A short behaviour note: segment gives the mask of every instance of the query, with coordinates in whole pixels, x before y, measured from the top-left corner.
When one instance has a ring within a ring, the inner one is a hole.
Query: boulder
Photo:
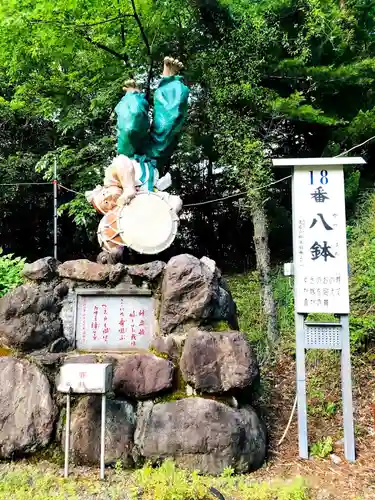
[[[70,440],[72,456],[75,463],[82,465],[98,465],[100,460],[101,411],[101,397],[95,395],[82,398],[72,412],[71,417],[71,436]],[[107,398],[106,411],[105,442],[105,463],[108,465],[114,464],[118,459],[122,461],[123,466],[130,467],[133,465],[132,457],[133,439],[135,427],[135,413],[132,404],[126,401],[118,401]],[[65,429],[61,434],[62,439],[61,442],[62,449],[64,449],[65,437]]]
[[[80,260],[66,261],[58,267],[58,275],[63,278],[68,278],[72,280],[91,282],[104,282],[108,280],[111,272],[112,272],[112,266],[93,262],[86,259],[78,259]]]
[[[64,365],[65,364],[77,364],[81,363],[84,364],[88,364],[97,363],[97,358],[95,354],[69,354],[65,359]]]
[[[256,380],[259,374],[259,369],[255,354],[242,333],[238,332],[213,332],[193,330],[189,334],[185,342],[180,362],[180,367],[184,380],[197,390],[208,393],[220,393],[247,388]]]
[[[37,367],[28,361],[4,356],[0,361],[0,455],[2,459],[34,452],[39,448],[47,445],[51,437],[56,416],[56,410],[50,394],[50,386],[47,378]]]
[[[138,265],[128,266],[127,271],[130,276],[137,278],[144,279],[148,281],[153,281],[162,274],[164,269],[166,265],[163,261],[154,261],[149,263]]]
[[[34,262],[29,264],[25,264],[23,271],[23,276],[30,280],[48,280],[53,279],[56,275],[57,268],[58,264],[57,260],[51,257],[46,257],[38,260]]]
[[[224,288],[219,285],[215,299],[213,305],[212,319],[215,321],[219,321],[223,320],[227,322],[230,328],[237,330],[239,329],[238,321],[237,316],[237,308],[235,303],[230,292]]]
[[[69,341],[64,337],[61,337],[57,339],[50,345],[49,350],[50,353],[61,353],[65,352],[69,349],[70,345]]]
[[[215,282],[216,291],[214,295],[212,307],[212,313],[211,317],[215,321],[225,320],[233,330],[238,330],[239,328],[237,314],[237,308],[232,296],[229,286],[226,281],[222,276],[221,271],[216,266],[215,261],[206,257],[203,257],[199,260],[211,270],[214,275],[216,283]]]
[[[110,272],[108,278],[109,283],[113,285],[118,283],[124,274],[126,269],[124,265],[120,263],[116,263],[118,264],[111,266]]]
[[[264,460],[266,452],[266,434],[264,426],[253,409],[248,407],[237,410],[214,400],[192,397],[174,402],[154,404],[150,401],[140,405],[137,416],[137,426],[134,439],[135,445],[134,456],[141,456],[155,463],[166,458],[172,458],[179,466],[204,473],[216,475],[221,474],[226,467],[233,467],[236,473],[243,473],[259,468]]]
[[[45,368],[54,370],[53,374],[55,374],[55,370],[57,370],[63,362],[66,356],[66,353],[59,353],[39,352],[31,354],[30,359],[35,363],[40,365]]]
[[[185,336],[179,336],[171,334],[166,337],[162,337],[160,336],[154,337],[151,343],[150,348],[158,353],[163,354],[168,356],[168,358],[174,362],[178,361],[182,348],[182,346],[185,340]]]
[[[62,336],[62,324],[59,316],[60,306],[60,302],[55,293],[53,287],[46,284],[42,283],[38,285],[34,284],[21,285],[0,299],[0,340],[4,346],[25,351],[30,351],[40,349],[52,343],[53,341]]]
[[[199,324],[210,316],[212,312],[212,302],[217,291],[215,275],[207,265],[191,255],[183,254],[172,258],[167,264],[164,274],[162,285],[162,293],[160,319],[160,327],[163,334],[170,334],[179,326],[187,323],[192,324]]]
[[[214,261],[205,257],[199,259],[188,254],[183,254],[173,258],[167,263],[162,284],[162,290],[160,320],[161,331],[165,336],[175,331],[184,330],[188,327],[197,326],[203,323],[223,320],[227,322],[230,328],[238,329],[236,307],[229,290]]]
[[[174,375],[174,367],[172,363],[166,359],[160,358],[152,354],[141,354],[130,354],[122,358],[119,358],[114,370],[113,385],[113,389],[117,395],[140,399],[148,398],[154,395],[172,388]]]

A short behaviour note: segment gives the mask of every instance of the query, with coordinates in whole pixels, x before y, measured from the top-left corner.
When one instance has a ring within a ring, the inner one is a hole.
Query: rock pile
[[[106,448],[105,460],[108,465],[120,460],[128,467],[140,465],[145,460],[157,462],[168,457],[173,458],[179,465],[207,473],[218,474],[226,467],[233,467],[236,472],[244,472],[258,468],[263,462],[266,451],[266,430],[253,408],[242,402],[247,401],[259,376],[259,370],[255,355],[244,334],[238,331],[236,307],[227,284],[213,261],[207,258],[198,259],[187,254],[174,257],[166,264],[159,261],[137,266],[101,264],[82,260],[59,263],[48,257],[24,267],[25,283],[0,300],[0,342],[11,354],[0,359],[0,458],[8,458],[32,453],[56,440],[64,445],[64,397],[55,392],[57,372],[62,363],[112,362],[114,368],[113,387],[107,403]],[[73,326],[73,306],[76,287],[131,289],[146,286],[152,288],[159,331],[148,351],[114,353],[84,354],[74,351]],[[100,396],[73,396],[71,439],[74,461],[80,464],[97,464],[99,460],[100,412]]]

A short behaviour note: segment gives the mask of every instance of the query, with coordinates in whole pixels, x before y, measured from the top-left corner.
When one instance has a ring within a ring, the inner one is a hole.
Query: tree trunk
[[[267,337],[270,344],[274,344],[277,340],[279,336],[277,321],[277,314],[276,305],[273,293],[271,274],[270,251],[268,243],[268,224],[267,217],[263,203],[251,203],[251,214],[254,230],[254,241],[256,256],[257,268],[260,275],[261,285],[261,292],[263,304],[263,309],[267,323]]]

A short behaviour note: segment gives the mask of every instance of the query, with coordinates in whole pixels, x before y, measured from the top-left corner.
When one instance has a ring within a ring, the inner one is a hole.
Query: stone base
[[[0,410],[1,430],[0,459],[35,453],[55,439],[64,446],[65,396],[56,393],[56,381],[61,363],[82,363],[111,362],[114,369],[112,393],[108,395],[105,462],[109,465],[120,459],[126,468],[141,464],[146,460],[157,462],[172,457],[178,465],[210,474],[219,474],[228,466],[240,473],[256,469],[262,464],[266,453],[266,434],[264,426],[252,408],[238,404],[252,394],[254,383],[260,375],[257,360],[244,334],[238,332],[236,307],[229,290],[214,262],[207,258],[198,259],[190,255],[178,255],[165,264],[159,261],[137,266],[77,260],[60,264],[48,257],[25,267],[26,283],[0,299],[0,342],[9,356],[0,358]],[[76,288],[114,288],[127,291],[145,287],[153,292],[157,324],[156,335],[147,351],[116,353],[79,353],[74,350],[73,313]],[[100,435],[100,396],[72,396],[71,455],[76,464],[98,464]],[[52,431],[57,427],[56,439]],[[220,324],[220,332],[214,331]]]

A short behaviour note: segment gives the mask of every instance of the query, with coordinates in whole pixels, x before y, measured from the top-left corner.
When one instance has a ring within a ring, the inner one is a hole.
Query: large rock
[[[264,426],[252,408],[248,407],[238,410],[212,400],[193,397],[174,402],[155,404],[147,402],[140,407],[137,417],[137,426],[134,439],[136,447],[135,452],[153,462],[168,458],[172,458],[180,466],[205,473],[218,475],[227,467],[233,467],[237,473],[243,473],[260,467],[265,457],[266,451],[266,434]]]
[[[174,331],[177,327],[186,323],[195,324],[199,324],[210,316],[213,310],[212,305],[213,300],[217,291],[217,285],[214,272],[203,262],[191,255],[184,254],[172,258],[166,265],[162,287],[162,300],[160,318],[160,323],[161,331],[165,334],[169,334]]]
[[[144,280],[153,281],[162,274],[164,269],[166,265],[163,261],[154,261],[144,264],[138,265],[128,266],[127,271],[129,275],[135,278],[146,279]]]
[[[86,259],[78,259],[80,260],[66,261],[58,267],[58,272],[61,277],[79,281],[94,282],[104,282],[108,280],[113,266],[92,262]]]
[[[7,347],[19,349],[25,351],[37,350],[51,344],[53,341],[62,336],[62,324],[59,317],[60,305],[60,299],[54,291],[53,287],[46,284],[42,283],[38,285],[33,284],[20,286],[0,299],[0,342]]]
[[[178,361],[180,357],[182,349],[182,346],[185,341],[185,336],[180,336],[171,334],[165,337],[163,336],[158,336],[154,337],[151,343],[150,348],[158,353],[169,356],[167,357],[174,362]]]
[[[160,392],[165,391],[171,388],[173,384],[174,368],[173,364],[169,361],[151,354],[132,354],[119,359],[114,371],[113,384],[113,388],[116,394],[122,396],[126,396],[131,398],[142,399],[150,397]]]
[[[89,465],[98,465],[100,460],[101,411],[101,396],[89,396],[81,399],[71,415],[71,439],[70,441],[73,459],[76,464]],[[135,413],[132,404],[126,401],[116,401],[107,398],[106,413],[105,440],[105,462],[108,466],[120,459],[125,467],[131,467],[133,464],[132,457],[133,439],[135,427]],[[65,430],[61,433],[62,437],[61,445],[64,450],[65,434]]]
[[[185,381],[191,385],[197,390],[208,393],[220,393],[232,390],[244,389],[250,386],[259,374],[259,369],[255,354],[241,332],[212,332],[195,330],[190,332],[185,342],[180,362],[180,368]]]
[[[28,279],[33,280],[49,280],[55,277],[58,263],[54,258],[50,257],[46,257],[38,260],[34,262],[29,264],[25,264],[23,271],[23,275]]]
[[[188,326],[197,326],[208,321],[213,322],[223,320],[229,324],[230,328],[237,329],[238,327],[235,303],[214,261],[205,257],[200,259],[188,254],[183,254],[173,258],[167,263],[162,284],[162,292],[160,318],[160,326],[162,334],[169,334],[175,331],[184,330]]]
[[[202,257],[200,261],[208,267],[209,267],[215,278],[215,292],[213,301],[211,318],[215,321],[225,320],[233,330],[238,330],[239,328],[237,314],[237,308],[232,296],[229,286],[226,281],[222,276],[221,272],[217,267],[215,261],[206,257]]]
[[[28,361],[4,356],[0,361],[0,458],[10,458],[14,455],[18,456],[24,454],[34,452],[39,448],[48,444],[54,427],[56,412],[50,393],[50,385],[45,375],[34,365]]]

